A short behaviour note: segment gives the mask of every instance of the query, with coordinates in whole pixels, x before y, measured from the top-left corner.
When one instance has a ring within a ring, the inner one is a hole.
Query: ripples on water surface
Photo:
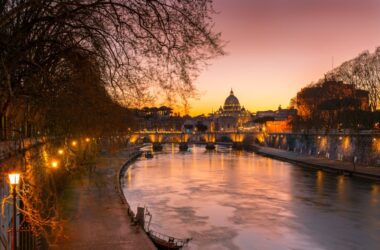
[[[194,146],[186,153],[179,153],[177,146],[169,145],[164,148],[164,153],[155,154],[153,159],[141,158],[132,165],[126,173],[124,191],[129,203],[136,212],[137,205],[148,207],[153,216],[151,228],[157,231],[178,237],[192,237],[193,239],[186,249],[380,249],[380,186],[378,182],[335,175],[303,168],[287,163],[244,152],[236,152],[219,147],[217,152],[206,152],[203,146]]]

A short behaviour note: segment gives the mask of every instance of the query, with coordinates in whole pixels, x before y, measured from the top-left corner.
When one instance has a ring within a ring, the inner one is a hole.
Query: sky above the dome
[[[380,0],[233,0],[215,0],[214,5],[219,14],[215,16],[216,30],[221,31],[223,37],[228,43],[226,50],[229,55],[213,60],[210,66],[204,70],[196,81],[196,85],[199,91],[199,99],[191,101],[191,115],[206,114],[219,108],[224,102],[232,87],[241,105],[251,111],[275,109],[280,105],[286,107],[299,89],[323,77],[324,73],[331,69],[333,64],[337,66],[343,62],[356,56],[364,50],[374,51],[376,47],[380,45]]]

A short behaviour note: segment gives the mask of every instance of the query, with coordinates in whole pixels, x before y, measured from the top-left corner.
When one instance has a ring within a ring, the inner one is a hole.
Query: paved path
[[[302,164],[321,169],[343,172],[343,171],[349,173],[353,175],[365,177],[370,178],[380,178],[380,167],[375,167],[360,165],[356,164],[355,169],[352,162],[339,161],[335,160],[331,160],[323,158],[319,158],[312,156],[303,155],[298,153],[277,149],[268,147],[264,147],[258,146],[258,153],[267,156],[299,164]]]
[[[120,153],[114,156],[100,158],[97,165],[94,173],[85,176],[74,182],[72,186],[68,192],[69,194],[64,208],[67,212],[68,220],[64,229],[67,239],[63,239],[55,245],[51,246],[52,249],[82,250],[86,249],[97,250],[117,250],[121,249],[142,250],[149,250],[156,249],[143,231],[132,224],[127,214],[125,205],[121,201],[116,188],[116,176],[121,166],[126,162],[127,158],[126,153]]]

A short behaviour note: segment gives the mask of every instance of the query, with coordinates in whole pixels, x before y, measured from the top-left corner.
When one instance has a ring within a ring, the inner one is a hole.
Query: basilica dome
[[[223,107],[225,111],[240,111],[241,107],[238,98],[235,96],[234,95],[233,91],[231,88],[230,94],[226,99]]]

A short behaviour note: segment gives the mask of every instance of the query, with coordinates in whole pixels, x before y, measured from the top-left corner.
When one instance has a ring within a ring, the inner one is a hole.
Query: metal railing
[[[38,241],[38,237],[35,236],[32,231],[30,226],[28,225],[21,225],[17,230],[17,250],[31,250],[42,249],[39,247]],[[12,241],[9,239],[12,239],[13,235],[13,229],[9,229],[8,232],[8,249],[12,249],[11,247]]]

